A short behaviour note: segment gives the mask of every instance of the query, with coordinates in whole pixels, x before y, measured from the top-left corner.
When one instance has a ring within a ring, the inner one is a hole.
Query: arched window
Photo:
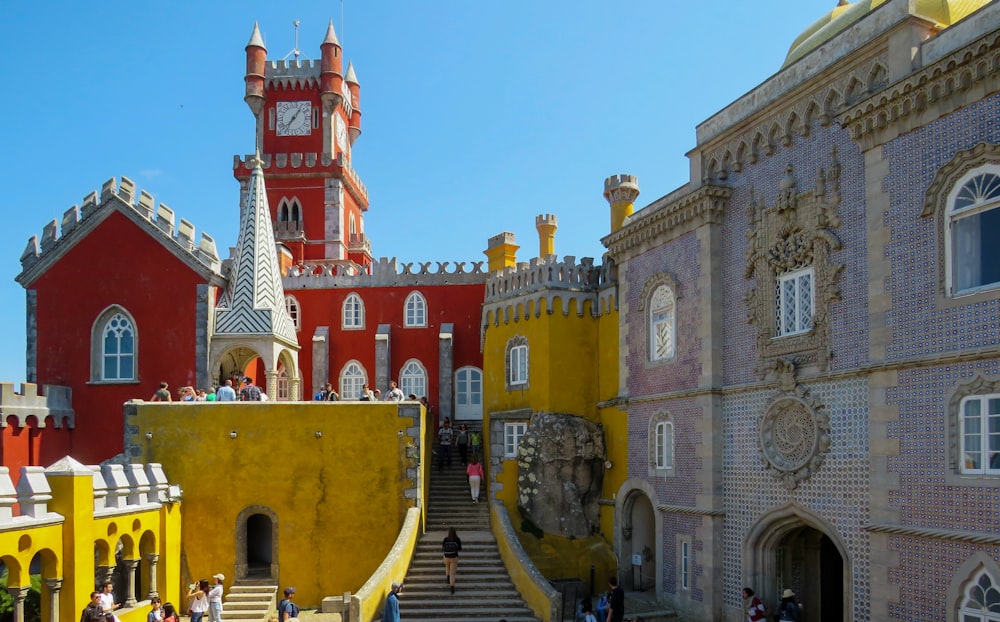
[[[654,291],[649,304],[649,359],[654,362],[672,358],[675,354],[676,330],[676,320],[675,297],[672,288],[666,285],[661,285]]]
[[[299,303],[294,296],[289,295],[285,297],[285,302],[286,310],[293,323],[295,330],[297,331],[301,330],[301,319]]]
[[[345,365],[340,374],[339,387],[339,392],[342,400],[356,400],[360,397],[363,385],[367,383],[367,375],[363,366],[356,361],[351,360]]]
[[[949,196],[946,218],[945,255],[950,265],[946,266],[946,278],[949,282],[949,292],[953,294],[969,293],[978,289],[992,287],[1000,284],[1000,246],[994,242],[1000,238],[1000,165],[987,165],[965,175]]]
[[[363,301],[359,295],[355,293],[350,293],[343,303],[342,326],[345,329],[364,329],[365,318]]]
[[[349,232],[352,237],[357,233],[357,227],[356,218],[353,212],[350,216],[349,225]]]
[[[959,619],[963,622],[1000,622],[1000,591],[989,573],[983,570],[979,576],[969,584],[964,596],[959,612]]]
[[[112,306],[105,310],[95,321],[92,336],[91,359],[91,382],[133,382],[137,380],[137,333],[134,321],[125,310],[117,306]]]
[[[455,419],[482,419],[482,371],[474,367],[462,367],[455,374]]]
[[[425,327],[427,324],[427,317],[426,302],[423,296],[420,292],[411,292],[406,299],[405,304],[404,327]]]
[[[416,359],[410,359],[403,367],[400,372],[399,379],[399,386],[405,396],[414,395],[418,397],[428,396],[426,368]]]
[[[133,380],[135,376],[135,333],[134,328],[130,320],[120,313],[115,313],[104,326],[103,337],[103,380]]]

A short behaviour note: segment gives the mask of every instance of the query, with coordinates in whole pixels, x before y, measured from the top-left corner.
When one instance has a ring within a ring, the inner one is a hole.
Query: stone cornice
[[[852,138],[860,143],[865,150],[887,142],[903,134],[983,98],[1000,90],[1000,32],[993,32],[953,52],[882,91],[877,97],[872,97],[844,110],[837,118],[840,124],[851,131]]]
[[[993,546],[1000,546],[1000,534],[957,530],[913,527],[903,525],[872,523],[863,527],[864,530],[876,533],[941,540],[948,540]]]
[[[726,203],[731,196],[732,190],[727,186],[712,184],[706,184],[674,200],[658,205],[654,203],[634,215],[629,223],[621,229],[603,238],[602,242],[619,263],[627,256],[636,255],[650,248],[657,246],[708,223],[721,223]]]

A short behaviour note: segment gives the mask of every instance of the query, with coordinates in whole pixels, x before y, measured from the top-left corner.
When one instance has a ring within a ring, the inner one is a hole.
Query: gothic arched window
[[[427,372],[423,365],[416,359],[411,359],[402,367],[399,377],[399,386],[405,396],[414,395],[418,397],[427,396]]]
[[[409,294],[405,302],[404,327],[423,327],[427,326],[427,318],[426,301],[421,293],[416,291]]]
[[[137,334],[135,324],[130,315],[122,307],[112,306],[105,310],[98,318],[94,325],[91,354],[91,380],[95,382],[132,382],[137,380]]]
[[[358,362],[352,360],[347,363],[341,371],[339,383],[339,391],[342,400],[356,400],[360,397],[363,387],[367,382],[367,375],[363,366]]]

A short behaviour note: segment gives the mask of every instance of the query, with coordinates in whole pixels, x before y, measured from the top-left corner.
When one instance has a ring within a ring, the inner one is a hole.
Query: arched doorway
[[[819,517],[795,505],[790,505],[762,517],[751,531],[747,539],[745,560],[749,567],[748,578],[759,596],[774,610],[784,589],[792,589],[805,608],[807,619],[811,622],[840,622],[853,619],[850,566],[845,547],[833,528]]]
[[[657,551],[655,514],[653,506],[648,496],[640,490],[633,490],[626,499],[622,511],[622,542],[620,558],[621,582],[623,589],[636,591],[655,590],[657,584],[656,577],[657,564],[655,551]]]
[[[237,518],[236,565],[236,578],[276,579],[278,575],[278,556],[277,517],[271,509],[263,506],[253,506],[243,510]]]

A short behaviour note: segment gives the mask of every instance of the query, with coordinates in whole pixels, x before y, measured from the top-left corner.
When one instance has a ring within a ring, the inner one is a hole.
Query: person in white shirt
[[[397,383],[393,381],[390,381],[390,389],[384,398],[384,401],[403,401],[405,397],[401,389],[399,389]]]
[[[209,618],[210,622],[222,622],[222,601],[225,578],[223,574],[219,573],[212,576],[216,583],[208,592]]]

